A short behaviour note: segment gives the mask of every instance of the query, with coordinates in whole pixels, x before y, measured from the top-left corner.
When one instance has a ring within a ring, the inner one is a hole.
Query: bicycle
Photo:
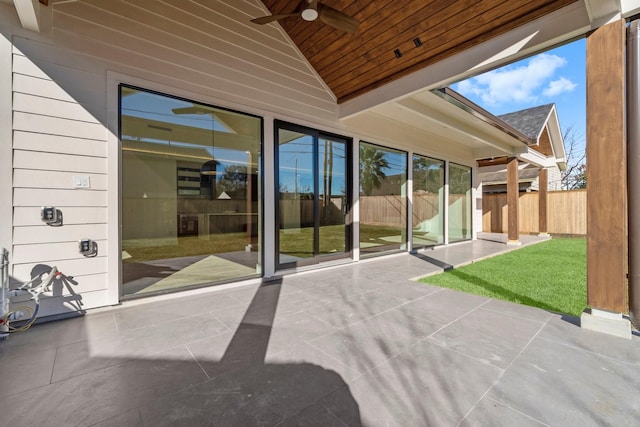
[[[40,297],[43,293],[51,291],[51,288],[55,281],[65,279],[73,279],[73,276],[66,276],[53,265],[48,272],[44,271],[14,289],[9,289],[9,276],[8,272],[9,260],[9,252],[3,247],[0,260],[0,340],[6,339],[11,333],[24,331],[33,325],[37,317],[40,305]],[[12,309],[10,309],[10,303],[19,304]],[[29,296],[29,298],[21,300],[24,296]],[[25,303],[32,302],[33,307]]]

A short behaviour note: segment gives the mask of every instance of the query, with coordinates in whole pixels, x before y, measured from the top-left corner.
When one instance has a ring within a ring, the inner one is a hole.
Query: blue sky
[[[556,103],[559,120],[563,133],[571,125],[579,142],[584,146],[586,123],[586,68],[585,64],[586,52],[585,40],[581,39],[576,41],[517,62],[452,85],[452,88],[495,115],[499,115],[549,103]]]

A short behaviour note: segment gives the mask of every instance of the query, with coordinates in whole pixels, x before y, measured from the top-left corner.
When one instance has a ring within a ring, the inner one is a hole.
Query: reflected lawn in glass
[[[197,236],[190,236],[177,238],[178,245],[141,245],[139,239],[135,245],[128,244],[125,240],[123,243],[123,251],[125,251],[132,257],[122,260],[126,263],[156,260],[191,256],[244,251],[248,242],[247,237],[247,233],[241,232],[236,233],[227,233],[213,234],[209,240],[203,239]],[[153,242],[150,238],[148,243]]]

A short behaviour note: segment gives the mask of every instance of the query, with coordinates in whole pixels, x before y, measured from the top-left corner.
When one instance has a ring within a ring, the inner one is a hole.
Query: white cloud
[[[558,79],[550,82],[546,88],[542,92],[544,96],[549,97],[555,96],[565,92],[570,92],[574,90],[578,85],[564,77],[561,77]]]
[[[489,72],[459,83],[456,87],[457,91],[466,96],[474,95],[480,98],[485,105],[494,106],[509,103],[528,103],[537,102],[540,95],[551,96],[574,89],[576,84],[563,77],[547,83],[554,75],[557,70],[567,64],[566,58],[551,54],[541,54],[531,58],[525,65],[509,66]]]

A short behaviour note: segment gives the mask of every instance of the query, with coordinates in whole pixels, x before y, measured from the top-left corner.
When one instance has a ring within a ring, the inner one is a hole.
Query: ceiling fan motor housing
[[[301,15],[302,19],[306,20],[307,21],[313,21],[317,19],[318,17],[318,11],[315,9],[311,8],[307,8],[302,11]]]

